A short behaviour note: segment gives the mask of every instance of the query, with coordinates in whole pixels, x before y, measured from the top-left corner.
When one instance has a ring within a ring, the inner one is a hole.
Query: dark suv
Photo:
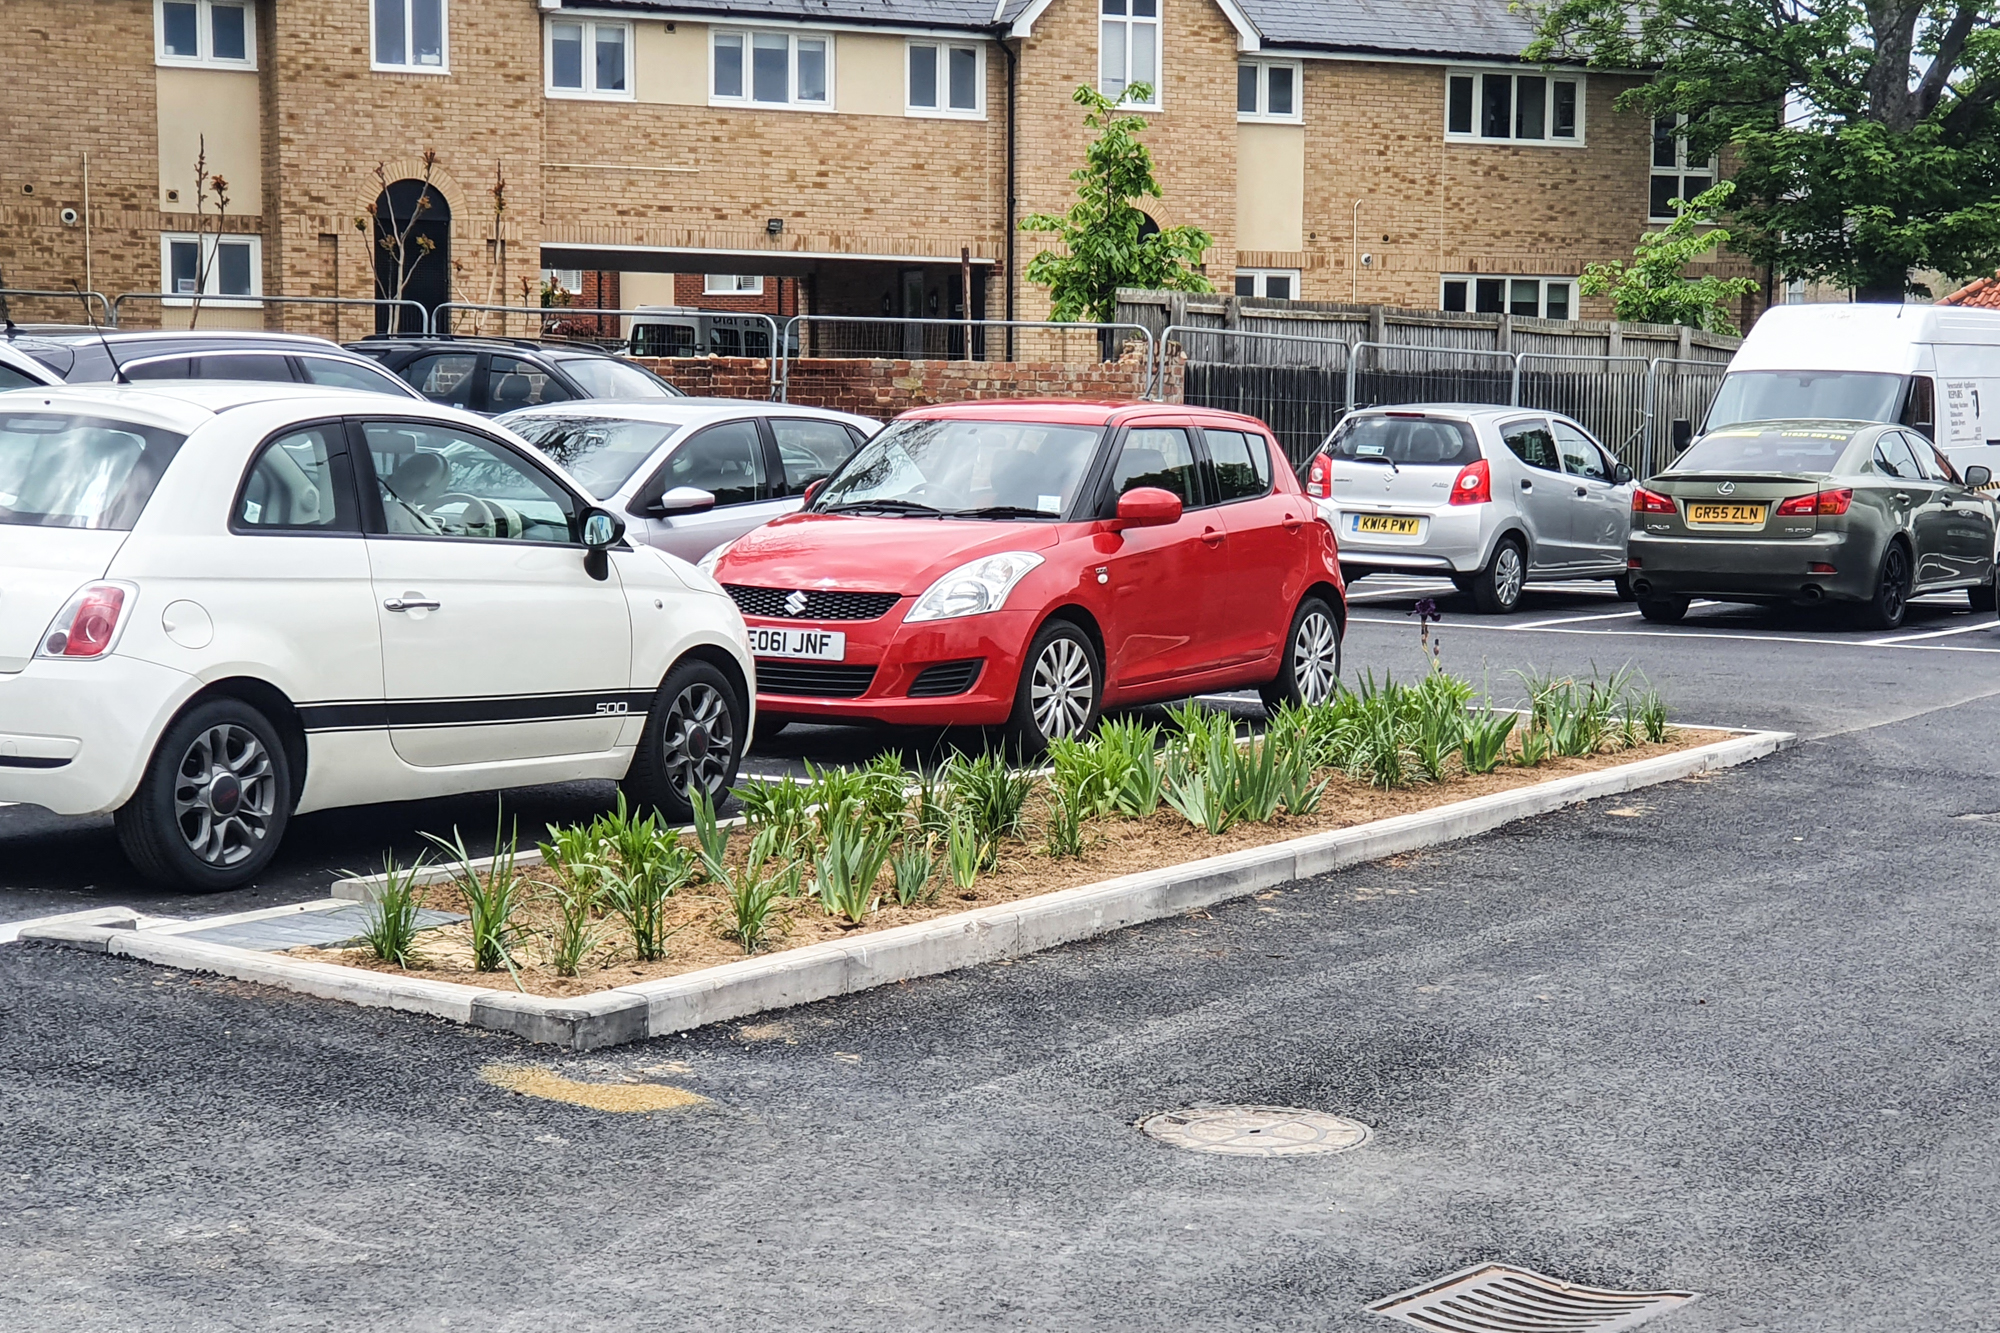
[[[493,339],[384,337],[347,344],[350,350],[374,358],[429,400],[492,416],[530,406],[582,399],[640,400],[685,396],[676,387],[634,363],[591,347],[546,345],[533,342]]]
[[[307,335],[243,331],[101,331],[68,329],[22,333],[8,344],[34,358],[68,383],[110,382],[121,375],[128,381],[201,379],[295,383],[378,392],[405,398],[417,396],[407,385],[369,359],[355,355],[327,339]]]

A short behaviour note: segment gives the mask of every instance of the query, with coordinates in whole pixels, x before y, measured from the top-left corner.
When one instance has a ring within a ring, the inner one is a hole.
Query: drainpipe
[[[998,42],[1007,59],[1006,168],[1005,194],[1004,289],[1005,320],[1012,322],[1016,317],[1016,199],[1018,55],[1007,41],[1004,27]],[[1010,323],[1005,332],[1005,360],[1012,362],[1015,356],[1014,339],[1015,331]]]
[[[1354,201],[1351,218],[1351,251],[1350,262],[1351,284],[1351,304],[1358,304],[1358,280],[1359,262],[1358,239],[1358,213],[1363,201],[1360,197]]]

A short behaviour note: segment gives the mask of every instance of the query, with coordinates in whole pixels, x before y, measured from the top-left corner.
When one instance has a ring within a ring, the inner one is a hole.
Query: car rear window
[[[0,412],[0,524],[118,530],[131,530],[185,436],[158,428],[108,419],[62,413]]]
[[[1418,414],[1351,416],[1335,430],[1326,449],[1335,459],[1390,462],[1398,466],[1425,465],[1461,467],[1481,457],[1471,426],[1464,422]]]
[[[1691,447],[1666,470],[1672,472],[1831,473],[1855,433],[1849,429],[1803,426],[1755,426],[1729,428],[1709,433]]]

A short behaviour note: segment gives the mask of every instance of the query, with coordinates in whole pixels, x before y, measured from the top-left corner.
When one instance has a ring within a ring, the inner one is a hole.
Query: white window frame
[[[257,64],[255,0],[183,0],[197,6],[197,55],[192,57],[169,53],[165,40],[165,0],[154,0],[156,51],[156,66],[256,70]],[[245,59],[218,59],[212,53],[213,33],[212,11],[217,7],[233,7],[245,10]]]
[[[1238,107],[1237,118],[1239,123],[1303,124],[1303,67],[1300,62],[1285,60],[1244,59],[1238,61],[1239,74],[1244,67],[1254,67],[1257,71],[1257,111],[1247,112]],[[1293,111],[1288,114],[1272,114],[1269,110],[1269,74],[1271,69],[1280,67],[1291,69],[1293,78]]]
[[[834,32],[815,29],[788,29],[765,26],[761,27],[710,27],[708,60],[709,104],[713,106],[782,111],[833,112],[836,106],[836,41]],[[779,34],[787,39],[787,100],[783,102],[757,100],[754,96],[754,39],[759,36],[768,37]],[[825,101],[798,101],[798,46],[801,39],[824,42],[825,48]],[[720,96],[715,89],[715,53],[719,38],[734,37],[742,42],[742,72],[743,92],[741,96]]]
[[[1491,273],[1480,274],[1449,273],[1440,276],[1439,310],[1447,309],[1445,302],[1446,283],[1462,282],[1467,284],[1465,312],[1477,314],[1477,283],[1481,281],[1500,281],[1503,285],[1501,311],[1484,313],[1511,313],[1514,295],[1513,284],[1520,282],[1538,283],[1535,315],[1518,317],[1554,318],[1568,320],[1578,319],[1579,279],[1574,275],[1498,274]],[[1567,313],[1559,316],[1548,315],[1548,292],[1553,285],[1568,288]]]
[[[1164,0],[1153,0],[1154,14],[1150,16],[1134,16],[1130,12],[1137,0],[1125,0],[1126,13],[1120,16],[1104,15],[1102,0],[1094,0],[1099,34],[1095,68],[1095,85],[1103,95],[1119,98],[1120,108],[1144,112],[1161,110],[1163,105],[1164,63]],[[1154,73],[1150,83],[1153,93],[1152,100],[1143,103],[1123,98],[1123,90],[1130,85],[1131,57],[1130,29],[1134,25],[1150,25],[1154,33]],[[1104,87],[1104,27],[1109,22],[1124,23],[1128,29],[1125,50],[1125,76],[1116,94]]]
[[[1298,269],[1246,268],[1240,267],[1235,270],[1234,277],[1239,280],[1246,277],[1253,278],[1257,290],[1250,294],[1259,299],[1301,299],[1300,294],[1302,271]],[[1267,294],[1268,279],[1281,276],[1289,281],[1290,296],[1282,298],[1269,298]]]
[[[912,38],[906,41],[904,59],[905,93],[905,115],[914,118],[984,120],[987,116],[987,97],[986,78],[987,52],[985,44],[934,38]],[[975,63],[975,106],[971,109],[954,108],[949,105],[949,53],[955,49],[972,51]],[[938,69],[937,87],[941,105],[926,107],[914,104],[911,68],[914,50],[926,47],[934,51]]]
[[[1492,145],[1503,144],[1521,147],[1571,149],[1584,148],[1587,142],[1587,88],[1584,74],[1567,69],[1507,69],[1472,67],[1449,67],[1444,74],[1444,136],[1447,142]],[[1515,81],[1509,95],[1509,135],[1486,137],[1482,130],[1486,78],[1507,78]],[[1543,135],[1539,138],[1516,137],[1520,122],[1520,79],[1543,79]],[[1555,132],[1556,89],[1559,83],[1575,84],[1575,137],[1558,137]],[[1451,106],[1454,82],[1468,77],[1472,82],[1471,132],[1456,132],[1451,127]]]
[[[440,62],[435,65],[408,63],[395,64],[382,62],[377,58],[379,50],[376,31],[376,0],[366,0],[369,17],[369,53],[371,70],[378,72],[433,75],[450,75],[450,0],[438,0],[440,27]],[[404,10],[404,57],[410,57],[415,0],[401,0]]]
[[[764,279],[762,275],[717,274],[705,273],[703,277],[703,295],[708,296],[761,296],[764,291]]]
[[[1678,188],[1674,196],[1690,203],[1692,197],[1686,191],[1686,179],[1689,175],[1706,176],[1711,188],[1720,178],[1719,154],[1711,156],[1704,168],[1698,168],[1688,163],[1688,141],[1684,135],[1674,136],[1674,165],[1670,167],[1658,165],[1654,155],[1659,140],[1656,120],[1665,118],[1656,116],[1648,146],[1649,173],[1648,186],[1648,222],[1670,223],[1676,219],[1670,212],[1664,216],[1653,212],[1651,199],[1652,181],[1657,178],[1672,177],[1677,179]],[[1688,121],[1686,113],[1676,113],[1676,129],[1684,127]]]
[[[630,101],[636,100],[635,81],[636,72],[635,35],[632,24],[627,21],[555,15],[544,24],[544,46],[545,96],[552,99]],[[583,33],[582,88],[560,88],[554,82],[553,29],[560,24],[580,27]],[[597,36],[600,29],[618,29],[623,33],[624,65],[624,89],[602,90],[596,87],[597,67],[595,59]]]
[[[229,233],[200,235],[182,232],[164,232],[160,234],[161,292],[168,293],[161,304],[170,307],[187,307],[193,304],[193,295],[172,294],[172,243],[200,242],[200,265],[205,269],[206,289],[201,295],[202,305],[215,308],[260,308],[262,303],[262,261],[261,236],[253,233]],[[221,244],[247,244],[250,250],[250,294],[222,296],[217,289],[220,274],[215,252]]]
[[[585,269],[565,269],[543,268],[541,272],[541,281],[555,287],[572,296],[581,296]],[[565,280],[572,276],[576,279],[573,285]]]

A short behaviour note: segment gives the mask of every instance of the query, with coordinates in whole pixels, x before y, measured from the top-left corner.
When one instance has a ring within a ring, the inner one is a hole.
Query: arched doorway
[[[450,206],[440,190],[419,180],[405,179],[392,182],[376,201],[373,236],[376,297],[416,301],[428,312],[451,298]],[[377,307],[376,332],[420,333],[414,313],[404,308]]]

